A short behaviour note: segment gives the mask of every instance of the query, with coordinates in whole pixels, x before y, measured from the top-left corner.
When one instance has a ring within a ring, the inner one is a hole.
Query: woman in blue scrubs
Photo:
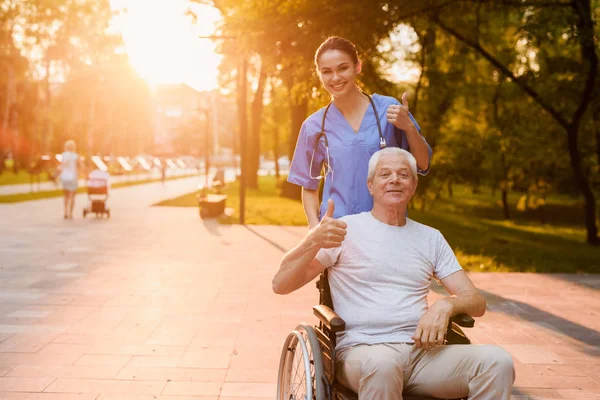
[[[300,131],[288,178],[289,182],[302,186],[302,198],[304,210],[310,227],[314,228],[325,214],[328,206],[327,201],[319,204],[318,192],[319,180],[324,178],[323,199],[332,199],[335,205],[333,218],[371,210],[373,202],[367,188],[368,161],[373,153],[386,146],[400,147],[411,152],[417,161],[418,172],[423,175],[428,172],[432,151],[420,132],[419,126],[409,111],[406,92],[402,98],[402,104],[394,98],[377,94],[368,97],[358,88],[357,79],[362,67],[354,44],[344,38],[330,37],[320,45],[315,54],[315,63],[321,82],[332,98],[330,105],[319,110],[305,120]]]

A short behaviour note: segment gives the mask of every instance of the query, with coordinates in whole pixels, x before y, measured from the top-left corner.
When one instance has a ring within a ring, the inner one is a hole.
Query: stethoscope
[[[332,100],[326,107],[322,117],[321,130],[316,139],[310,163],[309,168],[309,174],[312,179],[324,179],[329,173],[334,171],[331,169],[330,160],[328,142],[327,137],[325,133],[325,123],[327,114],[330,107],[333,103]],[[312,169],[314,158],[315,153],[319,144],[321,137],[324,139],[325,151],[326,149],[327,164],[326,162],[327,169],[325,173],[316,177],[312,177]],[[386,148],[387,144],[382,131],[376,106],[371,96],[363,92],[362,92],[369,100],[372,108],[374,112],[378,130],[379,136],[379,141],[380,149]]]

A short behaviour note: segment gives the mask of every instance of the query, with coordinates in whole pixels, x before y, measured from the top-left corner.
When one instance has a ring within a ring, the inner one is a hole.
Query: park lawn
[[[24,170],[20,170],[16,175],[11,169],[5,169],[3,173],[0,176],[0,186],[4,185],[27,184],[31,184],[31,176],[28,171]],[[50,181],[46,172],[42,172],[39,176],[39,182],[46,182]],[[139,174],[143,174],[146,172],[140,171],[132,171],[127,174],[131,176]],[[33,182],[38,183],[37,176]],[[110,174],[115,176],[118,174]]]
[[[497,271],[570,273],[600,273],[600,252],[598,248],[585,244],[585,232],[581,202],[565,197],[554,196],[548,200],[546,208],[546,224],[539,223],[539,210],[517,213],[516,204],[520,195],[512,194],[509,199],[511,206],[512,220],[504,220],[498,200],[499,192],[494,198],[489,190],[473,195],[467,188],[456,187],[452,198],[438,199],[427,211],[411,208],[409,212],[410,218],[440,230],[453,248],[462,266],[467,270],[484,272]],[[305,226],[306,222],[301,202],[279,197],[274,177],[259,177],[260,190],[248,190],[246,201],[246,224],[294,225]],[[197,207],[196,193],[192,193],[157,204],[167,206]],[[239,206],[238,185],[232,182],[227,188],[227,206],[235,209]],[[236,210],[232,217],[219,219],[221,223],[237,223],[239,216]]]
[[[279,197],[279,190],[276,186],[276,182],[275,177],[269,177],[259,176],[259,189],[246,189],[245,222],[249,225],[289,225],[302,226],[306,225],[306,218],[304,214],[301,202],[285,198]],[[239,181],[228,183],[225,192],[227,195],[227,201],[226,206],[233,209],[233,214],[228,217],[219,218],[219,222],[226,224],[239,223]],[[196,193],[191,193],[172,199],[165,200],[155,205],[161,206],[190,207],[198,207]]]
[[[0,203],[13,203],[36,200],[57,197],[63,196],[64,193],[62,189],[56,189],[56,190],[14,194],[6,195],[0,195]],[[149,183],[161,181],[160,177],[156,179],[148,179],[135,181],[121,182],[111,184],[111,189]],[[190,177],[195,175],[184,175],[180,176],[167,177],[166,180],[171,180]],[[83,193],[87,192],[86,187],[82,186],[77,188],[77,193]]]
[[[27,184],[31,183],[31,177],[29,173],[25,170],[21,170],[15,174],[11,169],[5,169],[0,175],[0,186],[4,185]],[[46,173],[39,174],[39,182],[45,182],[49,181],[48,177]],[[35,181],[37,183],[37,177]]]

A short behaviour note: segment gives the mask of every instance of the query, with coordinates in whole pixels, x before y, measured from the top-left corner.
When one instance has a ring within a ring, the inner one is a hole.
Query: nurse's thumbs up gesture
[[[398,128],[404,131],[407,131],[415,126],[409,116],[408,97],[407,93],[405,92],[402,97],[402,105],[392,105],[388,107],[386,115],[388,121]]]
[[[313,230],[311,239],[321,248],[330,248],[339,247],[344,239],[346,233],[347,224],[344,222],[333,218],[334,208],[334,204],[333,200],[329,199],[326,213],[323,217],[320,222]]]

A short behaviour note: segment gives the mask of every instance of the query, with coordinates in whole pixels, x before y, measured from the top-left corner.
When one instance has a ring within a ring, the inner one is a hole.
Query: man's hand
[[[426,350],[429,350],[444,344],[444,339],[446,331],[452,311],[452,303],[447,299],[440,299],[433,304],[418,322],[417,327],[413,336],[416,348],[422,348]]]
[[[317,226],[311,231],[311,240],[321,248],[332,248],[340,246],[347,232],[346,231],[347,224],[344,222],[333,218],[334,206],[333,200],[329,199],[328,202],[328,207],[325,215]]]
[[[392,105],[388,107],[386,115],[388,121],[398,128],[406,131],[414,127],[415,127],[412,121],[409,116],[409,110],[407,97],[407,93],[405,92],[402,97],[402,105]]]

